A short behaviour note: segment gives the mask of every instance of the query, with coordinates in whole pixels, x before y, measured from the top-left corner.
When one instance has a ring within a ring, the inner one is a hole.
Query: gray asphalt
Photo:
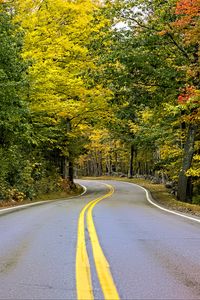
[[[136,186],[121,182],[109,181],[115,188],[115,192],[112,197],[102,200],[94,209],[94,220],[101,245],[109,263],[121,299],[200,299],[200,224],[159,210],[147,202],[145,192]],[[76,299],[75,272],[75,261],[77,234],[77,226],[79,213],[86,203],[106,193],[107,189],[100,181],[78,181],[88,188],[87,193],[83,196],[72,199],[53,202],[0,216],[0,299]],[[91,266],[95,299],[102,299],[102,295],[95,271],[90,244],[87,236],[87,244]]]

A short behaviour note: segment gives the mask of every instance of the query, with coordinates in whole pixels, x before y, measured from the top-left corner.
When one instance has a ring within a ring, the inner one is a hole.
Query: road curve
[[[76,272],[76,263],[78,224],[81,211],[92,200],[103,198],[92,209],[93,220],[102,251],[110,267],[110,271],[120,298],[127,299],[200,299],[200,224],[163,211],[153,206],[147,201],[145,192],[140,187],[123,182],[109,181],[78,181],[88,188],[86,195],[72,199],[53,202],[0,216],[0,299],[77,299]],[[89,260],[93,295],[95,300],[104,298],[101,284],[97,274],[90,238],[91,233],[87,229],[85,224],[84,236],[87,254]],[[113,186],[115,192],[106,198],[104,196],[109,193],[107,184]]]

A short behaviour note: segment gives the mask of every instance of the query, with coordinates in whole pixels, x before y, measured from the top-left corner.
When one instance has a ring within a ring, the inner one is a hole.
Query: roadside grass
[[[36,202],[40,201],[51,200],[61,199],[70,197],[79,195],[80,194],[83,192],[83,188],[81,186],[77,185],[76,186],[76,190],[70,190],[66,192],[64,191],[53,192],[45,194],[42,194],[38,196],[37,197],[34,201]]]
[[[0,201],[0,209],[18,206],[18,205],[22,205],[26,204],[35,203],[43,201],[48,201],[52,200],[53,201],[63,199],[63,200],[68,198],[71,197],[79,195],[83,192],[83,187],[80,187],[82,186],[76,184],[76,188],[75,190],[63,191],[52,192],[38,195],[37,197],[32,200],[16,201]]]
[[[84,177],[81,179],[86,179],[91,180],[95,179],[102,180],[115,180],[119,181],[128,182],[140,185],[150,191],[152,196],[156,203],[168,209],[184,213],[187,213],[198,216],[200,217],[200,205],[187,203],[179,201],[178,201],[174,195],[170,194],[170,190],[166,188],[163,184],[153,184],[150,180],[146,180],[141,178],[134,178],[130,179],[123,177],[123,178],[108,176],[103,176],[101,177]]]

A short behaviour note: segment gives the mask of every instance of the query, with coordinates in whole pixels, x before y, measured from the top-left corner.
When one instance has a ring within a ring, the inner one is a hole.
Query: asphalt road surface
[[[93,299],[185,299],[189,300],[200,299],[200,223],[165,212],[151,205],[146,199],[146,194],[140,187],[123,182],[109,181],[77,181],[87,187],[87,191],[83,196],[54,202],[32,207],[0,216],[0,299],[83,299],[88,300]]]

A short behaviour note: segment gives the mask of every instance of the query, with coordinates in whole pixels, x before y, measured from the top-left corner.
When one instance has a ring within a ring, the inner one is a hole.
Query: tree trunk
[[[67,179],[68,175],[67,164],[67,158],[66,157],[62,157],[61,164],[61,174],[63,179]]]
[[[102,176],[103,174],[103,164],[102,157],[102,153],[100,150],[99,155],[99,176]]]
[[[109,171],[108,172],[110,177],[112,174],[112,158],[110,153],[109,160]]]
[[[191,202],[192,198],[191,191],[191,178],[189,179],[186,175],[187,170],[191,167],[192,160],[194,152],[194,145],[195,139],[196,127],[194,124],[190,124],[188,130],[187,136],[184,149],[184,154],[183,158],[182,167],[179,174],[178,185],[177,196],[178,200],[186,202]]]
[[[73,188],[74,184],[74,173],[73,162],[69,160],[68,165],[68,177],[69,183],[71,188]]]
[[[69,182],[70,188],[73,188],[74,186],[74,176],[73,159],[73,153],[71,149],[69,147],[69,152],[68,157],[66,163],[67,163],[66,167],[67,171],[66,170],[67,174],[67,178]],[[67,133],[70,133],[72,130],[71,121],[68,117],[66,120],[66,123]]]
[[[134,174],[133,173],[133,166],[134,152],[134,147],[135,146],[131,145],[130,154],[130,158],[129,173],[129,178],[132,178]]]

